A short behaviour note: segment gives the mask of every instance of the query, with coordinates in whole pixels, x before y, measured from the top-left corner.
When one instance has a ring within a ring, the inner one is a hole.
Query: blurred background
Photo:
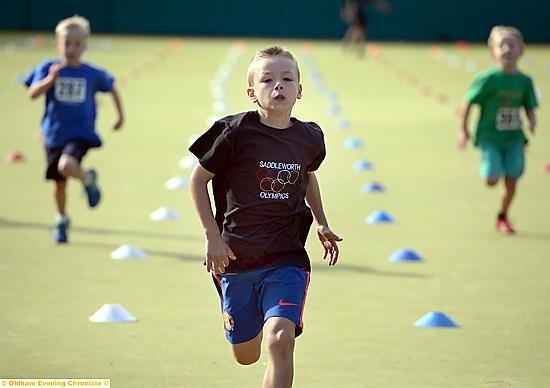
[[[313,228],[308,243],[313,270],[305,317],[307,328],[296,349],[296,387],[451,388],[549,387],[550,375],[550,281],[550,112],[547,101],[550,82],[550,1],[477,0],[387,0],[392,10],[384,13],[365,0],[369,32],[364,51],[346,49],[342,39],[347,27],[340,17],[341,0],[222,1],[160,0],[0,0],[0,155],[5,159],[0,164],[0,378],[109,377],[114,388],[215,387],[257,388],[265,370],[265,360],[243,369],[231,359],[220,321],[218,296],[204,267],[204,238],[185,183],[195,162],[186,148],[219,117],[254,108],[246,96],[248,63],[256,50],[277,42],[295,53],[303,73],[304,96],[292,112],[299,119],[316,121],[323,129],[328,152],[319,174],[326,212],[335,231],[344,237],[339,265],[328,269]],[[99,128],[105,147],[86,156],[85,165],[98,168],[103,196],[100,208],[90,212],[78,182],[70,184],[71,243],[60,247],[51,240],[55,217],[50,185],[43,180],[44,158],[38,127],[45,108],[43,98],[32,103],[22,83],[32,67],[56,55],[54,30],[59,20],[78,14],[90,19],[92,31],[85,58],[115,75],[128,121],[120,133],[110,131],[115,113],[109,95],[97,94]],[[478,177],[479,152],[472,147],[456,150],[456,138],[460,127],[459,108],[475,73],[494,65],[486,43],[490,28],[502,24],[520,28],[528,45],[519,67],[533,77],[540,105],[537,132],[528,148],[528,167],[511,215],[519,231],[515,237],[498,235],[493,226],[500,187],[489,191]],[[90,316],[108,302],[123,305],[138,321],[134,324],[90,323]],[[443,311],[459,324],[458,328],[432,330],[415,326],[418,319],[433,311]],[[112,253],[127,245],[138,247],[148,255],[145,260],[113,260]],[[423,258],[418,262],[394,262],[389,259],[404,248],[414,250]],[[367,220],[381,209],[390,214],[396,222],[371,225]],[[151,217],[161,209],[175,210],[176,220]],[[383,191],[365,190],[376,182]]]
[[[50,0],[2,0],[0,12],[0,30],[25,30],[52,31],[59,19],[79,13],[89,19],[94,33],[167,34],[213,36],[282,37],[336,39],[341,36],[345,28],[339,14],[340,0],[279,0],[276,4],[265,2],[212,0],[208,1],[188,1],[166,0],[146,1],[124,0]],[[369,38],[375,40],[420,41],[444,41],[465,40],[474,42],[486,40],[490,28],[495,24],[513,25],[522,31],[527,43],[550,42],[550,30],[547,26],[547,17],[550,13],[550,2],[539,0],[483,0],[442,1],[438,0],[391,0],[392,12],[385,14],[374,12],[369,13]]]

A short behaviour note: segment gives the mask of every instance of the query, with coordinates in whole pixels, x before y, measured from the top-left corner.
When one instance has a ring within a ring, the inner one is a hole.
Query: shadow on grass
[[[71,227],[71,231],[86,234],[90,234],[102,236],[111,235],[165,239],[176,240],[196,240],[200,239],[199,237],[174,234],[170,234],[136,230],[120,230],[108,228],[78,227]],[[312,266],[313,271],[346,271],[381,276],[385,276],[407,278],[428,278],[428,275],[408,272],[394,271],[383,271],[368,267],[346,263],[339,263],[334,267],[329,269],[328,265],[317,264]],[[166,257],[184,261],[196,262],[201,265],[204,260],[204,256],[186,254],[181,252],[176,252],[157,250],[150,250],[145,247],[140,247],[150,256],[155,256]],[[0,228],[13,228],[34,229],[52,231],[52,224],[46,223],[10,220],[0,217]],[[78,247],[86,246],[90,247],[106,249],[110,252],[119,247],[119,245],[101,242],[80,241],[72,238],[70,243],[67,247],[73,246]],[[531,237],[535,237],[543,238],[543,234],[539,234]]]
[[[148,249],[145,247],[140,246],[140,248],[146,253],[148,257],[165,257],[179,260],[184,261],[195,262],[199,264],[204,261],[204,257],[202,256],[187,254],[181,252],[177,252],[157,250]],[[109,251],[109,253],[118,248],[120,245],[110,243],[87,241],[83,241],[73,240],[65,246],[70,249],[70,247],[80,248],[84,247],[104,249]]]
[[[546,232],[537,231],[521,230],[519,231],[518,231],[516,236],[519,238],[523,238],[536,239],[546,240],[550,241],[550,233]]]
[[[315,272],[336,271],[348,271],[358,273],[368,274],[378,276],[382,276],[408,278],[429,278],[430,275],[409,272],[387,271],[383,271],[367,267],[352,264],[340,263],[330,269],[327,265],[313,265],[311,269]],[[146,247],[140,247],[148,256],[157,257],[165,257],[190,262],[195,262],[200,265],[204,266],[204,256],[200,255],[187,254],[180,252],[147,249]],[[105,249],[111,251],[115,250],[119,246],[112,244],[100,242],[78,241],[72,241],[69,246],[82,247],[89,247]]]
[[[394,271],[390,271],[378,270],[373,268],[351,264],[345,263],[337,263],[335,267],[330,267],[327,265],[312,265],[312,272],[339,271],[348,271],[358,273],[368,274],[378,276],[398,277],[405,278],[427,278],[431,277],[430,275],[408,272]]]
[[[102,235],[122,235],[126,236],[178,240],[198,240],[200,237],[192,236],[188,236],[180,234],[170,234],[139,230],[127,229],[122,230],[109,228],[100,228],[80,226],[71,226],[71,232],[75,232],[87,234]],[[49,223],[45,223],[24,221],[16,221],[3,218],[0,217],[0,228],[10,228],[33,229],[52,231],[53,225]]]

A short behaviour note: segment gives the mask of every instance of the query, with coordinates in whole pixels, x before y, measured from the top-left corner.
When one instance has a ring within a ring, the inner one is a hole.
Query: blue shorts
[[[284,266],[282,267],[274,267],[236,274],[222,274],[214,275],[214,281],[220,297],[225,332],[227,340],[232,344],[242,343],[253,339],[262,331],[264,323],[269,317],[284,317],[296,323],[296,336],[300,335],[303,329],[302,317],[311,273],[301,267],[295,266]]]
[[[525,162],[524,153],[524,142],[513,142],[503,145],[499,145],[488,143],[480,143],[481,153],[480,175],[484,178],[495,177],[503,177],[518,178],[523,174]]]

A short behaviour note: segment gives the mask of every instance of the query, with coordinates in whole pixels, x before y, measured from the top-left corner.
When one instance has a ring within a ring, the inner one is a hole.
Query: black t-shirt
[[[237,257],[235,261],[231,260],[226,273],[242,272],[263,267],[286,265],[298,265],[310,270],[310,263],[304,245],[313,217],[305,202],[305,198],[308,182],[308,172],[317,170],[325,156],[324,136],[319,126],[312,122],[303,122],[291,117],[292,126],[285,129],[278,129],[261,124],[258,112],[253,111],[225,117],[215,122],[213,126],[191,145],[189,150],[198,157],[200,164],[207,170],[215,175],[212,182],[216,211],[215,217],[222,236]]]

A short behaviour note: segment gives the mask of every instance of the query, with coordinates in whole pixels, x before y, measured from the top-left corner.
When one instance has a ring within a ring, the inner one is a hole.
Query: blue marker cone
[[[344,143],[344,147],[347,149],[357,149],[362,148],[363,144],[363,142],[361,139],[355,138],[348,138]]]
[[[351,126],[351,122],[349,120],[341,119],[343,120],[339,120],[336,125],[338,129],[344,130],[349,128]]]
[[[355,163],[354,162],[353,169],[357,171],[366,170],[370,170],[374,169],[374,164],[368,161],[364,160],[360,160]]]
[[[326,94],[326,98],[330,101],[333,102],[337,102],[338,100],[338,94],[336,92],[332,91],[328,91]]]
[[[331,115],[336,115],[340,113],[341,113],[342,108],[338,105],[335,104],[331,105],[327,108],[327,113]]]
[[[362,190],[363,193],[373,193],[384,192],[384,187],[380,184],[376,182],[371,182],[363,185]]]
[[[415,322],[415,326],[420,327],[443,328],[447,328],[460,327],[453,320],[442,312],[437,311],[435,312],[430,312],[425,315],[419,319]]]
[[[415,251],[408,249],[401,249],[396,251],[388,258],[389,262],[397,263],[400,262],[421,262],[423,261],[422,257],[415,252]]]
[[[387,223],[393,223],[394,219],[387,213],[383,211],[379,210],[372,213],[367,217],[366,222],[366,223],[370,224]]]

